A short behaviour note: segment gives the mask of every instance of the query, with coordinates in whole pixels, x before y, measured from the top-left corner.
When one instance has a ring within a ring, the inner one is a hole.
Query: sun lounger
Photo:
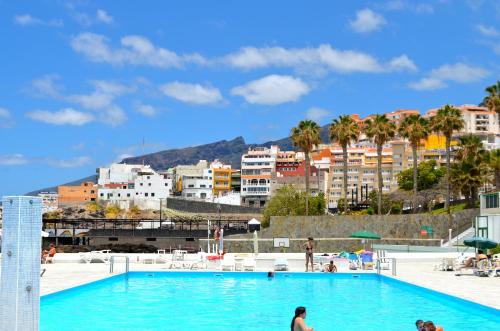
[[[235,271],[235,257],[232,255],[227,255],[227,253],[221,261],[220,268],[221,271],[227,270],[230,271]]]
[[[350,253],[348,258],[349,260],[349,269],[352,270],[357,270],[360,266],[359,256],[358,255],[354,253]]]
[[[390,267],[389,259],[387,259],[387,252],[384,250],[378,250],[377,253],[377,258],[380,264],[380,269],[385,270],[389,270],[390,268]]]
[[[204,253],[198,253],[198,259],[194,261],[193,262],[190,267],[190,269],[194,270],[201,269],[207,269],[207,261],[206,254]]]
[[[244,258],[242,264],[242,270],[245,271],[255,271],[256,269],[256,260],[253,258]]]
[[[94,251],[82,253],[80,253],[80,259],[86,263],[90,263],[93,261],[100,261],[107,264],[109,263],[110,256],[111,250],[103,250],[99,251]]]
[[[276,258],[274,261],[274,270],[277,271],[287,271],[289,270],[289,266],[288,261],[286,258]]]

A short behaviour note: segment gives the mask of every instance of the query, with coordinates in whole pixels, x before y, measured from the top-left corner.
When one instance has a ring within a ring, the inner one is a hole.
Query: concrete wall
[[[280,248],[273,248],[272,237],[290,237],[290,248],[286,248],[286,252],[303,252],[302,245],[308,236],[315,237],[316,252],[327,252],[350,251],[360,249],[365,246],[360,239],[349,238],[350,234],[357,231],[371,231],[380,235],[383,240],[369,241],[365,245],[369,249],[370,243],[398,245],[439,246],[442,238],[447,241],[451,227],[453,237],[459,234],[466,228],[472,226],[474,219],[478,214],[478,209],[466,210],[451,215],[451,220],[447,214],[439,215],[422,214],[412,215],[387,215],[380,216],[376,215],[354,216],[291,216],[287,217],[283,216],[272,217],[270,227],[259,232],[259,252],[279,252]],[[253,252],[253,243],[251,234],[227,236],[224,241],[225,251],[234,252]],[[421,226],[433,226],[434,234],[425,238],[420,235]]]
[[[166,206],[171,209],[188,212],[195,213],[218,213],[218,204],[206,202],[183,199],[175,198],[168,198]],[[244,214],[248,213],[250,214],[261,213],[262,209],[243,206],[228,205],[224,204],[220,204],[220,213],[237,213]]]
[[[320,238],[330,238],[349,237],[352,232],[359,231],[371,231],[377,233],[383,238],[393,238],[416,239],[421,238],[420,233],[421,226],[432,226],[434,230],[433,238],[448,239],[448,229],[452,229],[452,236],[456,236],[463,231],[462,229],[467,226],[472,226],[474,219],[478,214],[478,209],[469,209],[451,215],[451,221],[448,215],[444,214],[440,215],[421,214],[409,215],[381,215],[345,216],[332,216],[328,215],[307,217],[303,216],[294,216],[290,217],[280,216],[272,217],[270,227],[265,229],[261,232],[260,236],[265,238],[282,237],[299,238],[301,237],[306,238],[310,236]]]

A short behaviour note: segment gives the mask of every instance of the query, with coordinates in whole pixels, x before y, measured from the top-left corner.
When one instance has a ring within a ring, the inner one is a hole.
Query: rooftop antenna
[[[143,136],[142,143],[142,164],[144,167],[145,163],[144,155],[144,150],[145,140]]]

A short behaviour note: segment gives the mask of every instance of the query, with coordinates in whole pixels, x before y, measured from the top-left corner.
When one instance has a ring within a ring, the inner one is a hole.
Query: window
[[[132,195],[129,193],[127,193],[127,197],[130,197]]]
[[[165,183],[165,186],[168,186],[168,183]]]
[[[121,197],[121,193],[118,193],[118,197]]]
[[[155,193],[151,193],[151,197],[154,197],[155,195]]]
[[[150,176],[147,176],[147,179],[150,179]]]
[[[150,195],[147,193],[145,193],[145,196],[148,197]]]
[[[486,195],[485,198],[486,208],[499,208],[498,194],[490,194],[488,195]]]
[[[148,183],[148,186],[151,186],[151,183]]]
[[[189,183],[188,188],[194,188],[194,184],[190,184]]]
[[[140,186],[143,186],[143,183],[140,183]]]
[[[104,193],[100,193],[100,196],[103,197],[104,197]]]

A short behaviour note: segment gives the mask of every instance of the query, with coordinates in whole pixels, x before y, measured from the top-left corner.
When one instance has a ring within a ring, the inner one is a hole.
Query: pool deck
[[[431,289],[495,308],[500,310],[500,277],[480,277],[469,275],[455,276],[455,272],[434,271],[433,267],[436,262],[427,260],[419,261],[403,261],[397,262],[397,274],[394,278],[413,284]],[[41,280],[41,295],[47,294],[109,277],[109,265],[98,263],[87,264],[79,263],[55,263],[41,266],[46,270]],[[133,263],[129,266],[131,271],[169,271],[164,264],[151,264]],[[257,271],[268,271],[271,267],[264,261],[258,264]],[[304,272],[303,267],[296,263],[290,265],[291,272]],[[211,262],[208,267],[207,271],[218,271],[217,264]],[[124,264],[118,264],[114,266],[117,273],[124,272]],[[339,272],[353,272],[341,266]],[[390,271],[382,271],[382,274],[392,277]],[[372,271],[360,271],[364,272],[374,272]]]

